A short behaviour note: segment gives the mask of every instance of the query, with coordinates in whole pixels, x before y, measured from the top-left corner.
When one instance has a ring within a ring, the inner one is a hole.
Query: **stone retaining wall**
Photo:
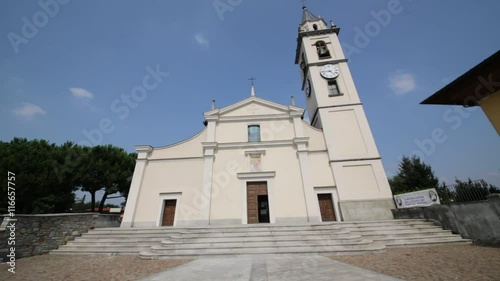
[[[32,215],[16,215],[15,218],[15,245],[8,245],[9,238],[12,234],[11,230],[12,226],[8,220],[8,215],[0,216],[3,221],[0,227],[0,258],[6,261],[6,257],[10,252],[10,247],[15,247],[15,252],[16,258],[25,257],[47,253],[51,250],[55,249],[78,236],[96,227],[104,227],[119,226],[119,215],[104,215],[87,213],[85,214],[54,214]]]
[[[394,219],[425,219],[436,222],[445,229],[450,230],[454,233],[459,233],[463,238],[472,239],[474,243],[500,247],[500,194],[493,194],[489,196],[487,201],[464,203],[455,203],[447,205],[435,205],[427,207],[399,209],[393,210]]]

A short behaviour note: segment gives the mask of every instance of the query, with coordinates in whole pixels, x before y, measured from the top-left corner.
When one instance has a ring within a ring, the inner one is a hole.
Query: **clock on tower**
[[[340,44],[338,36],[340,30],[331,20],[329,25],[320,17],[313,14],[304,5],[302,21],[299,26],[295,61],[300,67],[302,79],[302,89],[305,93],[310,125],[323,131],[328,153],[328,159],[334,177],[342,215],[345,220],[359,220],[392,219],[391,209],[394,205],[391,192],[378,150],[371,132],[370,127],[348,66],[348,61],[345,57]]]

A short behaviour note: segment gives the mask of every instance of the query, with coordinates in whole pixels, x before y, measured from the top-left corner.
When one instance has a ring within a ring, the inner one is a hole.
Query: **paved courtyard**
[[[389,249],[386,253],[365,255],[324,257],[268,257],[262,258],[254,257],[228,258],[222,264],[217,259],[207,259],[205,265],[212,265],[207,272],[203,272],[202,261],[176,260],[159,260],[153,261],[141,260],[134,256],[112,256],[48,255],[19,259],[16,265],[16,274],[7,273],[8,265],[0,264],[0,280],[43,281],[47,280],[88,281],[105,280],[109,281],[136,280],[290,280],[397,280],[396,278],[407,280],[500,280],[500,248],[492,248],[467,245],[456,245],[454,246],[422,247]],[[218,265],[227,270],[217,270]],[[388,277],[375,272],[384,273]],[[234,279],[226,279],[229,277],[237,277]]]
[[[386,281],[394,281],[401,280],[392,277],[330,259],[323,256],[277,255],[275,256],[258,256],[236,257],[208,258],[203,258],[173,269],[142,279],[140,281],[155,281],[172,280],[181,281],[202,280],[211,281],[215,280],[222,281],[293,281],[309,280],[326,281],[332,280],[353,281],[375,280]]]

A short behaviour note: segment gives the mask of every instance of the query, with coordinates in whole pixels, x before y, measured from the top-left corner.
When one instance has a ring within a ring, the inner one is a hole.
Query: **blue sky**
[[[0,1],[0,140],[8,141],[15,137],[37,138],[62,143],[68,140],[88,144],[112,144],[133,152],[133,145],[144,144],[161,146],[179,141],[194,135],[204,127],[202,113],[210,109],[212,99],[216,100],[219,108],[249,97],[250,90],[248,78],[256,75],[257,96],[283,104],[289,104],[290,96],[295,96],[298,106],[306,107],[298,67],[294,63],[297,29],[302,13],[300,1],[281,0],[149,1],[74,1],[64,0],[21,1]],[[421,101],[499,49],[500,41],[498,34],[500,2],[495,0],[473,1],[422,1],[400,0],[318,1],[308,0],[309,10],[327,20],[332,19],[341,28],[340,39],[348,56],[351,70],[388,175],[395,174],[400,157],[418,151],[441,179],[451,183],[455,177],[486,180],[500,186],[500,139],[480,108],[470,110],[458,107],[419,105]],[[385,22],[375,24],[376,15],[393,3],[397,2],[399,12]],[[125,101],[122,95],[129,95],[144,83],[149,86],[138,102]],[[433,130],[440,130],[445,140],[432,146],[426,140],[432,138]],[[156,71],[157,75],[148,80],[146,76]],[[360,31],[368,37],[360,40]],[[45,10],[40,3],[50,3]],[[424,150],[417,143],[427,143]]]

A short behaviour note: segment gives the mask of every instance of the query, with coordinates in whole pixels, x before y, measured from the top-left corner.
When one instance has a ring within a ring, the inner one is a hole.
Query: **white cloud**
[[[389,74],[389,86],[392,91],[397,95],[404,95],[416,89],[416,84],[414,75],[410,73],[405,72],[401,70]]]
[[[203,47],[207,49],[210,47],[210,42],[207,37],[203,34],[199,32],[200,33],[195,34],[194,38],[197,43],[198,44]]]
[[[73,96],[80,99],[89,100],[94,98],[94,95],[89,91],[85,89],[81,88],[71,88],[69,89],[72,95]]]
[[[14,109],[14,114],[18,116],[22,117],[26,119],[32,119],[35,115],[39,114],[41,115],[45,115],[46,113],[41,107],[35,104],[29,103],[24,103],[19,107]]]

